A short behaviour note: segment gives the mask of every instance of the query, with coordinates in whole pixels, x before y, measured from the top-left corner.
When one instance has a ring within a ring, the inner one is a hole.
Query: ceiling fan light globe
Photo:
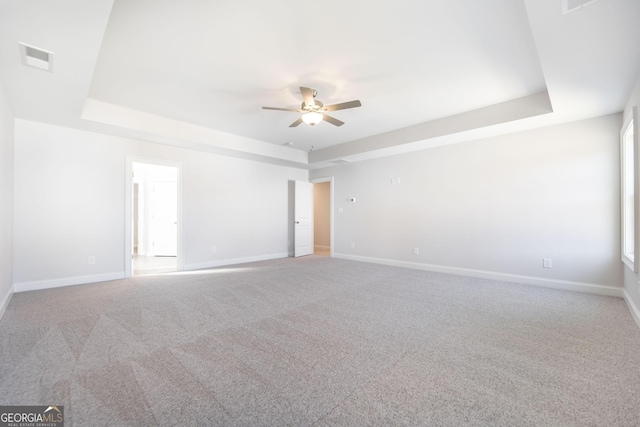
[[[314,126],[323,120],[323,117],[321,113],[315,112],[309,112],[302,114],[302,120],[307,124],[311,126]]]

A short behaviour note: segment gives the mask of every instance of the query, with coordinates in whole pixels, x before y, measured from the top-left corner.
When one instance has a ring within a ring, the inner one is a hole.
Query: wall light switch
[[[419,248],[413,248],[413,255],[419,255]]]
[[[546,258],[544,258],[543,261],[543,268],[552,268],[552,259]]]
[[[351,242],[350,246],[351,244],[351,248],[355,248],[355,243],[353,242]]]
[[[88,259],[88,264],[95,264],[96,260],[95,256],[89,256]]]

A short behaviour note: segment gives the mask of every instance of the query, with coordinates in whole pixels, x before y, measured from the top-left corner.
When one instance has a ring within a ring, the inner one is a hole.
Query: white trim
[[[345,259],[400,267],[431,271],[451,274],[495,280],[505,281],[551,288],[575,291],[608,296],[623,297],[623,288],[607,285],[594,284],[529,276],[511,274],[455,267],[400,261],[335,253],[335,257]]]
[[[637,307],[629,294],[626,289],[623,289],[623,298],[625,301],[629,309],[631,315],[634,320],[638,326],[639,328],[640,326],[640,309]]]
[[[0,303],[0,319],[2,318],[5,312],[14,293],[14,286],[10,286],[9,290]]]
[[[239,258],[219,260],[188,264],[184,264],[184,270],[186,271],[203,269],[238,264],[261,261],[285,258],[289,258],[289,254],[287,251],[282,253],[270,254]]]
[[[124,273],[126,278],[131,277],[132,275],[133,239],[132,235],[133,231],[132,223],[133,219],[133,164],[134,159],[127,155],[125,161],[125,192],[124,215],[125,220],[124,223],[124,248],[125,264]]]
[[[635,133],[632,141],[633,149],[633,172],[634,198],[633,207],[634,211],[633,226],[634,227],[633,242],[634,252],[640,248],[640,224],[638,220],[638,212],[640,212],[640,149],[638,130],[637,106],[632,107],[630,116],[626,119],[620,131],[620,139],[619,143],[620,151],[620,230],[621,260],[634,272],[640,271],[640,257],[629,258],[626,254],[627,239],[626,226],[626,204],[627,170],[626,166],[627,162],[625,142],[627,133],[631,130]]]
[[[125,278],[124,272],[116,272],[112,273],[108,273],[95,275],[70,277],[48,280],[44,280],[18,283],[14,284],[14,288],[15,292],[20,292],[38,290],[77,285],[117,280]]]
[[[594,3],[599,0],[582,0],[582,3],[572,7],[569,6],[569,0],[563,0],[562,5],[562,11],[563,15],[565,15],[574,11],[576,11],[586,6],[590,5]]]
[[[627,266],[630,270],[630,271],[635,272],[634,262],[636,261],[632,260],[623,253],[622,252],[621,262],[622,260],[623,264]]]

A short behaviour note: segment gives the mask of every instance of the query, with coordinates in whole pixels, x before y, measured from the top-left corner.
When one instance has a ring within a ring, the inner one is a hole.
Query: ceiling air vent
[[[563,14],[567,14],[571,12],[575,11],[583,7],[594,3],[599,0],[562,0]]]
[[[21,58],[23,65],[34,67],[46,71],[52,72],[53,60],[53,53],[24,43],[19,43]]]
[[[331,161],[332,163],[340,165],[341,164],[350,163],[351,161],[352,160],[344,159],[336,159],[338,160],[333,160]]]

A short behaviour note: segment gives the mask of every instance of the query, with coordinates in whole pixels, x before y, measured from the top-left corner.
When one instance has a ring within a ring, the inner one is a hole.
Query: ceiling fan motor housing
[[[314,100],[314,105],[307,105],[303,102],[301,105],[301,109],[305,111],[316,111],[320,109],[324,106],[323,103],[317,100]]]

